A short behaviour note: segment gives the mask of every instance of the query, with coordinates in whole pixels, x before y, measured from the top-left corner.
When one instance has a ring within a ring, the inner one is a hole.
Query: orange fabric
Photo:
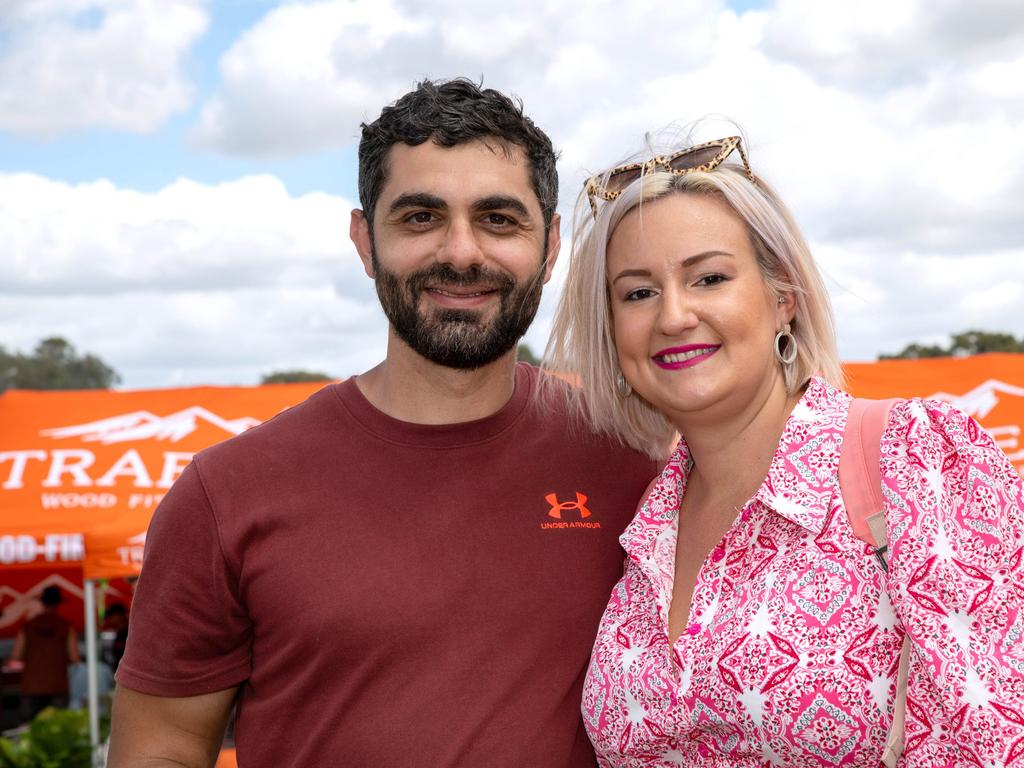
[[[269,418],[308,397],[323,382],[255,387],[206,387],[164,390],[39,392],[11,390],[0,396],[0,567],[57,568],[81,563],[88,579],[138,573],[145,533],[154,508],[195,452]]]
[[[229,748],[221,751],[216,764],[215,768],[237,768],[236,752],[234,748]]]
[[[148,521],[159,499],[193,453],[307,398],[321,383],[253,387],[206,387],[162,390],[45,392],[9,391],[0,396],[0,567],[56,568],[82,564],[89,579],[137,573]],[[960,359],[946,358],[847,364],[848,390],[857,397],[878,398],[924,396],[950,400],[979,420],[992,434],[1018,468],[1024,472],[1024,354],[989,354]],[[66,429],[91,424],[93,429]]]
[[[896,397],[925,397],[949,401],[979,421],[995,439],[1019,471],[1024,475],[1024,354],[991,353],[964,358],[940,358],[917,360],[895,360],[870,363],[850,363],[843,366],[847,376],[847,390],[857,397],[880,399]]]

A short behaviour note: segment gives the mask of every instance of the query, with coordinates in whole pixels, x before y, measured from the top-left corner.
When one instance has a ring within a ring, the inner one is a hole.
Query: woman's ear
[[[787,323],[792,323],[796,310],[796,298],[794,293],[781,293],[777,295],[777,325],[780,326]]]

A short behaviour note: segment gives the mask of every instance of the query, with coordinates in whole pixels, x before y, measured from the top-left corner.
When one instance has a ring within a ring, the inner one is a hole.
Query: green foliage
[[[974,330],[951,335],[951,344],[947,347],[912,343],[895,355],[879,355],[880,359],[915,359],[950,356],[960,357],[991,352],[1017,353],[1024,352],[1024,338],[1017,340],[1012,334]]]
[[[270,384],[333,381],[333,377],[323,373],[299,370],[294,370],[290,371],[278,371],[263,375],[261,379],[261,384]]]
[[[518,344],[517,355],[517,360],[522,361],[539,367],[541,361],[532,351],[528,344],[524,343]]]
[[[26,732],[13,740],[0,738],[0,768],[92,768],[87,710],[75,710],[57,709],[50,707],[41,711],[29,726]],[[109,720],[105,717],[101,722],[101,740],[105,740],[109,729]]]
[[[912,343],[904,348],[902,351],[894,355],[880,355],[878,359],[916,359],[942,357],[949,356],[948,349],[935,345],[923,345],[916,343]]]
[[[953,335],[950,351],[954,355],[970,355],[991,352],[1024,352],[1024,339],[1019,340],[1010,334],[969,330],[965,332]]]
[[[120,381],[120,376],[99,358],[91,354],[79,355],[71,343],[61,337],[50,337],[39,342],[32,354],[10,353],[0,346],[0,391],[10,388],[45,390],[90,389],[106,389]]]

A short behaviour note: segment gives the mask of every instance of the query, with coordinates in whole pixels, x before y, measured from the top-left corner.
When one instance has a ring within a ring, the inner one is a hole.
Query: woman
[[[547,356],[552,368],[578,375],[593,427],[610,430],[634,447],[664,457],[676,434],[682,437],[621,538],[628,562],[602,619],[584,691],[584,718],[602,766],[878,766],[892,722],[901,644],[906,633],[911,649],[903,766],[1010,765],[1024,752],[1024,634],[1022,482],[1004,454],[975,422],[946,403],[910,399],[893,406],[881,443],[881,476],[886,502],[890,571],[885,574],[851,528],[836,475],[850,397],[839,389],[842,381],[828,296],[807,247],[785,206],[767,184],[752,173],[737,137],[612,169],[588,181],[565,291]],[[724,162],[737,149],[740,163]]]

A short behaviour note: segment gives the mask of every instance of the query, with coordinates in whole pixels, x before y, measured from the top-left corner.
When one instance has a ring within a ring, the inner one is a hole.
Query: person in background
[[[68,667],[80,661],[76,632],[70,621],[59,615],[58,609],[63,599],[60,587],[52,585],[45,587],[40,596],[43,611],[25,622],[17,635],[11,656],[11,661],[20,661],[22,665],[21,684],[23,718],[30,721],[43,709],[49,706],[67,707],[69,690]]]
[[[779,196],[749,166],[739,137],[683,147],[608,169],[585,183],[568,277],[547,358],[554,369],[578,375],[591,425],[667,461],[622,537],[628,560],[602,619],[584,689],[583,714],[601,766],[871,766],[880,764],[914,766],[1018,765],[1024,748],[1024,567],[1024,495],[1019,474],[983,427],[948,403],[914,398],[893,404],[878,448],[888,572],[854,533],[837,472],[852,397],[844,392],[828,294],[804,239]],[[898,669],[910,665],[905,705],[897,702]]]
[[[112,671],[116,672],[119,663],[124,653],[127,641],[129,623],[127,609],[123,603],[117,602],[107,607],[103,617],[102,634],[105,640],[109,637],[109,642],[105,642],[104,655],[107,663]]]
[[[461,80],[422,83],[363,127],[358,159],[361,209],[351,213],[350,236],[390,323],[382,363],[320,392],[261,426],[200,453],[165,497],[151,522],[115,698],[108,768],[211,765],[236,697],[235,740],[239,764],[248,768],[301,766],[593,768],[594,756],[578,711],[583,676],[606,594],[622,571],[618,537],[655,468],[645,456],[589,429],[566,412],[567,387],[540,407],[533,400],[539,371],[516,361],[516,345],[532,320],[559,251],[558,184],[552,142],[507,95]]]

